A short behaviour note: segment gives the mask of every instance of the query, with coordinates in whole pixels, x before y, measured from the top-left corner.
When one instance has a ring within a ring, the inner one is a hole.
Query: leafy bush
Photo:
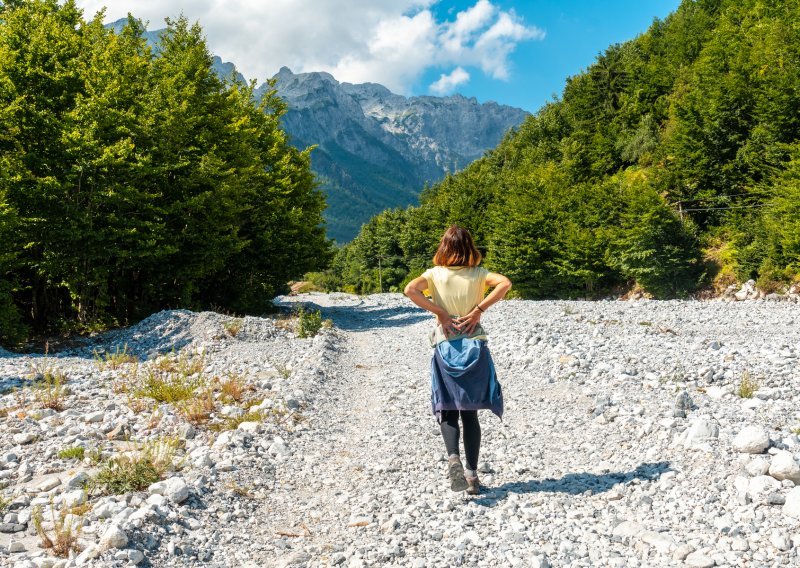
[[[322,318],[320,310],[307,310],[301,306],[296,310],[297,320],[297,333],[300,338],[315,337],[322,327]]]
[[[93,492],[112,495],[142,490],[161,479],[172,467],[176,451],[180,444],[176,438],[160,438],[144,444],[139,448],[128,453],[113,458],[103,463],[101,470],[90,479],[89,486]]]

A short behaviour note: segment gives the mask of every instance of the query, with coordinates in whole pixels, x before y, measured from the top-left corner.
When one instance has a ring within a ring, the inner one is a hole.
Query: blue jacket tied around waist
[[[503,401],[501,387],[497,379],[494,365],[486,340],[480,339],[458,338],[440,342],[436,344],[431,364],[431,395],[432,411],[441,423],[441,412],[448,410],[469,410],[488,409],[502,419]]]

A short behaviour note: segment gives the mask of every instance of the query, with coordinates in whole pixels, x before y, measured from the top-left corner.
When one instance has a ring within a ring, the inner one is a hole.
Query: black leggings
[[[481,436],[481,431],[478,419],[477,410],[452,410],[441,412],[441,429],[448,455],[460,455],[459,448],[459,413],[463,424],[463,438],[466,463],[466,469],[477,470]]]

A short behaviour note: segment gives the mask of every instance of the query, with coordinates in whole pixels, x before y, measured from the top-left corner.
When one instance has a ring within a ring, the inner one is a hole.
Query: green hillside
[[[325,286],[362,292],[397,288],[428,264],[443,228],[454,222],[470,228],[486,255],[486,266],[511,276],[519,293],[527,297],[584,297],[624,290],[636,285],[658,297],[680,296],[705,287],[719,288],[754,277],[763,289],[778,290],[800,275],[800,2],[741,0],[685,0],[675,12],[632,41],[609,47],[587,70],[569,79],[561,97],[543,107],[483,158],[424,192],[419,207],[383,212],[363,227],[357,239],[341,250],[327,274],[314,276]]]

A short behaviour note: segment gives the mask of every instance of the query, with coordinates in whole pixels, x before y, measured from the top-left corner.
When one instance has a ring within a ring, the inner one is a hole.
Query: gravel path
[[[501,302],[484,317],[506,404],[503,422],[487,411],[480,412],[483,434],[480,474],[487,491],[476,497],[450,491],[445,479],[446,458],[438,427],[430,411],[428,331],[433,319],[396,293],[368,296],[306,294],[277,299],[286,305],[301,302],[332,319],[335,327],[312,340],[297,339],[267,321],[249,317],[239,337],[221,337],[218,331],[225,317],[211,314],[164,316],[141,334],[140,351],[151,354],[168,347],[159,336],[186,349],[204,350],[210,370],[234,367],[250,374],[278,408],[289,408],[297,423],[252,425],[218,435],[199,431],[186,445],[187,466],[177,474],[190,490],[179,504],[152,493],[101,498],[93,507],[140,508],[145,522],[132,523],[122,512],[111,518],[89,513],[87,542],[116,522],[130,542],[92,556],[96,565],[208,566],[575,566],[800,566],[800,559],[800,381],[800,316],[794,304],[764,301],[726,302]],[[31,487],[50,462],[25,454],[33,446],[7,443],[0,478],[13,481],[26,462],[34,479],[10,487]],[[1,554],[5,536],[0,530],[0,565],[46,566],[26,540],[27,552]],[[19,371],[17,358],[0,359],[0,379]],[[84,359],[64,357],[66,367],[92,378]],[[182,432],[183,422],[166,416],[159,429]],[[38,442],[40,455],[64,440],[56,437]],[[21,436],[29,427],[10,416],[5,421]],[[61,495],[59,486],[34,497]],[[753,396],[743,397],[742,383],[750,383]],[[8,452],[20,454],[15,462],[8,462]],[[133,331],[114,340],[133,340]]]

